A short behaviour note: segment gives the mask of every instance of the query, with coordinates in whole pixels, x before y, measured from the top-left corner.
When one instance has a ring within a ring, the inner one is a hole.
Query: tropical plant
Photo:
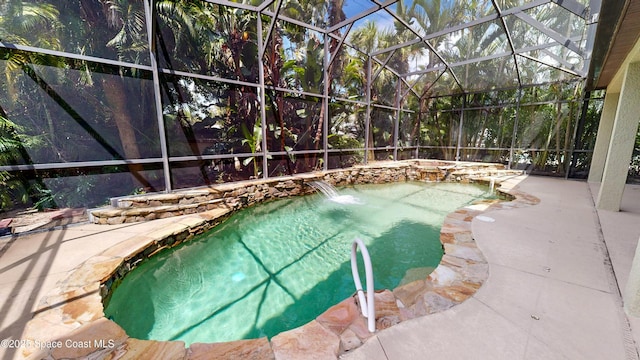
[[[225,6],[198,1],[157,1],[155,6],[158,15],[159,27],[157,43],[160,65],[166,68],[222,77],[245,82],[257,82],[258,74],[257,36],[256,29],[257,17],[255,13]],[[173,76],[166,79],[172,84],[165,87],[165,93],[170,98],[164,109],[166,128],[180,131],[185,139],[171,143],[170,150],[173,155],[181,155],[179,148],[182,142],[190,148],[190,155],[201,155],[204,151],[198,147],[200,133],[198,129],[206,128],[217,129],[216,142],[230,144],[230,147],[216,147],[227,154],[244,153],[248,143],[239,141],[243,137],[242,128],[253,129],[259,116],[258,100],[255,88],[243,85],[231,86],[227,84],[184,77]],[[202,176],[206,183],[213,182],[202,168]]]
[[[21,175],[15,175],[5,171],[0,171],[0,209],[5,210],[14,207],[16,202],[26,203],[30,200],[31,190],[30,184]],[[23,152],[22,143],[18,136],[18,131],[19,127],[4,116],[0,114],[0,164],[15,164],[17,160]]]
[[[96,49],[110,47],[116,48],[119,58],[126,58],[128,54],[135,58],[139,57],[133,54],[140,53],[148,48],[142,39],[144,27],[140,26],[139,19],[143,18],[144,11],[141,4],[137,2],[130,3],[126,0],[117,1],[105,0],[82,0],[80,4],[84,20],[90,28],[101,29],[87,39],[90,46]],[[128,103],[126,86],[121,76],[102,76],[99,84],[102,88],[105,98],[112,110],[111,114],[116,125],[119,134],[123,152],[122,157],[126,159],[140,159],[141,155],[134,126],[134,117],[131,113]],[[130,164],[129,169],[135,175],[142,170],[142,165]],[[111,35],[115,32],[115,36]]]
[[[257,155],[261,151],[262,135],[262,129],[259,123],[256,123],[251,131],[243,124],[242,129],[244,136],[242,143],[248,145],[253,156],[248,157],[243,160],[243,165],[246,166],[251,163],[253,163],[253,174],[255,178],[258,178],[262,172],[259,165]]]
[[[57,31],[60,25],[58,18],[59,12],[53,5],[45,3],[32,3],[20,1],[9,1],[0,8],[0,38],[4,42],[20,45],[35,46],[57,50],[61,49]],[[2,89],[7,96],[8,106],[12,109],[19,109],[30,104],[22,104],[21,94],[19,82],[23,73],[30,70],[30,65],[51,64],[53,57],[30,52],[0,50],[0,69],[5,80]],[[32,163],[27,148],[37,148],[43,146],[43,136],[33,135],[27,135],[27,130],[12,120],[6,110],[0,106],[0,164]],[[0,172],[0,205],[3,210],[15,206],[15,202],[27,203],[32,200],[37,200],[37,195],[33,187],[24,175],[18,173]],[[41,180],[36,180],[36,184],[42,185]],[[52,120],[48,118],[50,126]]]
[[[146,29],[146,24],[144,8],[138,3],[127,0],[102,0],[102,4],[109,9],[105,12],[108,21],[117,32],[106,44],[107,47],[116,49],[118,60],[134,63],[144,63],[148,53],[148,41]]]

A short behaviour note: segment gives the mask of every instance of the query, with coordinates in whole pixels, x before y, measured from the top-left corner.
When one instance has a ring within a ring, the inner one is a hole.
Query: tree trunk
[[[127,108],[127,96],[122,82],[120,78],[113,75],[109,75],[104,77],[101,83],[107,101],[111,108],[118,131],[124,153],[119,155],[126,160],[140,159],[141,156],[135,134],[135,130],[132,124],[132,119]],[[128,168],[132,175],[144,188],[150,188],[151,184],[142,176],[143,164],[128,164]]]
[[[555,137],[555,144],[556,160],[558,164],[557,172],[563,172],[563,165],[561,161],[560,162],[561,156],[560,131],[561,131],[562,125],[564,121],[562,115],[562,104],[558,101],[556,105],[556,124],[554,133]]]

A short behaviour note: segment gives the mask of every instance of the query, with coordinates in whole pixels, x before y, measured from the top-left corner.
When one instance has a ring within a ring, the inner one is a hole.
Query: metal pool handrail
[[[367,318],[368,322],[368,330],[373,333],[375,330],[375,319],[374,288],[374,279],[370,256],[366,247],[360,238],[355,238],[352,244],[351,257],[351,265],[354,282],[358,296],[361,309],[363,316]],[[357,248],[360,248],[364,262],[367,292],[367,298],[365,299],[364,291],[363,291],[357,264]]]

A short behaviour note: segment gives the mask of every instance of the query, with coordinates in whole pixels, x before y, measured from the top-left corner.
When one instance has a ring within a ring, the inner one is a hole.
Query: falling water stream
[[[327,199],[336,203],[345,204],[363,204],[363,202],[359,199],[353,195],[347,194],[340,194],[337,189],[330,184],[324,181],[313,181],[308,184],[313,187],[320,192],[325,195]]]

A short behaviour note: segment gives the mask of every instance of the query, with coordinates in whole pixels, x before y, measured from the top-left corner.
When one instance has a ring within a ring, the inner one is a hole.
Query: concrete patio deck
[[[530,207],[484,213],[496,222],[472,221],[475,240],[489,262],[489,278],[476,294],[462,304],[443,312],[405,322],[384,331],[343,359],[520,359],[638,359],[637,343],[640,339],[640,319],[628,319],[624,314],[618,284],[625,286],[640,233],[640,186],[627,186],[621,212],[596,211],[593,200],[597,195],[598,185],[583,182],[537,177],[529,177],[518,185],[520,190],[540,198],[540,203]]]
[[[640,343],[640,319],[628,318],[624,315],[618,284],[624,289],[640,232],[640,186],[627,186],[621,212],[595,211],[593,200],[598,190],[597,184],[542,177],[525,177],[518,189],[541,199],[538,205],[517,209],[495,211],[482,214],[493,218],[496,222],[472,221],[475,240],[489,262],[489,278],[476,294],[462,304],[443,312],[405,322],[380,332],[358,349],[343,356],[344,359],[519,359],[639,359],[636,343]],[[20,339],[25,325],[42,297],[80,263],[131,236],[148,232],[175,220],[163,219],[145,223],[108,226],[89,224],[67,226],[56,230],[0,240],[0,339]],[[12,349],[0,346],[0,359],[12,359],[18,353]]]

